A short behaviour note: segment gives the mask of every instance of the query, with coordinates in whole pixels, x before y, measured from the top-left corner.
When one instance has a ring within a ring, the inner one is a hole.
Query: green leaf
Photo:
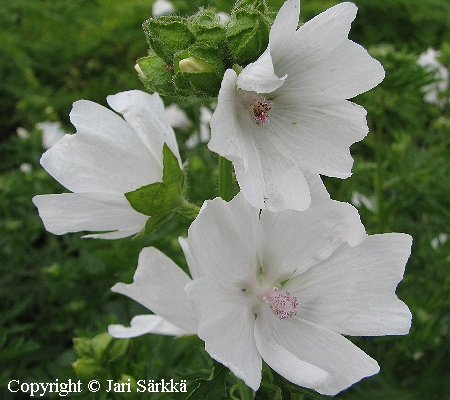
[[[160,216],[150,217],[147,221],[145,227],[141,233],[142,234],[147,234],[152,232],[157,229],[165,222],[172,218],[174,214],[174,212],[169,212]],[[140,235],[139,233],[138,236]]]
[[[163,182],[167,185],[177,185],[181,190],[183,182],[183,174],[181,169],[179,166],[179,162],[177,158],[166,144],[164,144],[163,149]]]
[[[198,379],[197,381],[199,384],[190,394],[187,398],[189,400],[195,400],[199,399],[204,400],[218,400],[227,398],[226,382],[229,371],[226,367],[220,364],[216,363],[211,375],[209,379]]]
[[[131,192],[125,193],[126,198],[135,210],[151,217],[156,217],[156,221],[149,222],[149,227],[156,223],[160,224],[161,219],[165,219],[168,214],[179,206],[183,205],[184,201],[182,194],[183,178],[183,174],[179,166],[177,159],[166,144],[163,145],[163,182],[156,182],[137,189]]]

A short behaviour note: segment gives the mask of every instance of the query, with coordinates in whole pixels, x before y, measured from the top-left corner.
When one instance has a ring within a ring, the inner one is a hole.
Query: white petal
[[[256,280],[258,267],[255,237],[255,225],[258,221],[258,211],[246,202],[242,195],[238,194],[235,198],[228,203],[220,198],[204,202],[204,207],[190,227],[188,233],[189,247],[195,263],[201,275],[216,277],[218,280],[238,285],[247,284]]]
[[[252,91],[258,93],[270,93],[283,85],[286,76],[280,78],[275,75],[272,60],[269,49],[268,47],[265,52],[254,62],[246,66],[241,72],[237,78],[237,88],[247,91]]]
[[[294,75],[287,82],[283,90],[327,96],[337,98],[348,99],[365,92],[378,85],[384,78],[385,74],[384,69],[379,61],[371,57],[363,47],[347,39],[339,45],[322,59],[314,65],[306,66],[300,73],[294,74],[289,70],[290,75]]]
[[[111,111],[95,103],[82,100],[74,103],[70,117],[77,129],[77,133],[73,135],[66,135],[43,154],[40,162],[47,172],[68,189],[74,192],[92,192],[96,191],[126,193],[153,182],[160,181],[162,177],[162,168],[144,146],[141,140],[126,122]]]
[[[289,19],[285,29],[279,28],[283,36],[276,34],[278,45],[276,46],[269,40],[269,45],[271,49],[271,53],[275,68],[275,73],[279,76],[283,76],[288,73],[288,81],[291,77],[290,71],[295,71],[295,75],[299,75],[300,72],[308,69],[315,65],[331,51],[336,48],[339,44],[348,39],[348,34],[350,30],[352,21],[356,18],[357,7],[352,3],[342,3],[328,9],[304,24],[296,32],[293,24],[294,16],[298,19],[298,10],[294,10],[291,3],[284,12],[286,20]],[[291,8],[293,15],[287,17],[288,11],[288,7]],[[270,40],[274,36],[271,32]]]
[[[249,163],[248,159],[255,156],[257,152],[254,144],[251,139],[243,135],[241,119],[249,119],[250,117],[242,114],[248,114],[243,108],[237,94],[236,82],[237,78],[236,72],[229,68],[224,75],[219,93],[218,104],[211,118],[211,139],[208,145],[209,149],[232,161],[236,168],[242,172],[246,171]]]
[[[272,211],[283,211],[289,209],[300,210],[304,210],[309,207],[311,199],[307,182],[300,166],[285,158],[280,155],[276,156],[273,151],[267,152],[265,147],[260,147],[259,153],[263,172],[263,184],[265,188],[265,209]],[[237,173],[238,183],[242,182]],[[241,188],[245,196],[248,192]]]
[[[148,217],[134,210],[130,205],[123,194],[113,193],[66,193],[62,194],[39,195],[32,199],[34,204],[38,207],[39,213],[45,227],[49,232],[60,235],[70,232],[76,232],[85,230],[90,231],[95,231],[124,230],[124,235],[119,237],[129,236],[138,232],[144,227]]]
[[[255,328],[255,336],[257,349],[264,360],[268,365],[278,373],[294,384],[312,389],[316,389],[322,386],[331,378],[329,373],[316,366],[302,360],[297,357],[278,343],[273,332],[264,325],[266,321],[267,317],[263,311],[256,319]]]
[[[181,168],[181,160],[174,132],[167,121],[165,115],[164,105],[161,99],[157,93],[151,94],[137,90],[131,90],[106,97],[108,104],[116,111],[122,114],[127,122],[130,124],[140,137],[156,160],[158,160],[162,167],[162,155],[163,143],[165,142],[177,158]]]
[[[267,306],[257,317],[265,316],[261,326],[262,337],[268,337],[273,336],[278,344],[301,360],[329,373],[329,377],[322,386],[313,388],[322,394],[334,395],[365,377],[375,374],[379,371],[378,363],[348,340],[337,333],[328,329],[296,317],[292,317],[285,320],[279,320]]]
[[[342,178],[350,177],[353,161],[349,149],[350,145],[363,139],[368,133],[365,109],[355,104],[345,100],[313,96],[304,97],[294,94],[280,96],[274,101],[269,120],[262,128],[260,134],[265,142],[267,151],[271,151],[274,155],[279,154],[297,163],[301,160],[301,163],[320,174]]]
[[[258,243],[259,255],[267,279],[281,281],[300,274],[329,257],[343,242],[348,242],[352,245],[358,244],[367,237],[356,209],[351,204],[320,198],[312,198],[310,207],[306,210],[301,212],[290,210],[275,213],[266,211],[261,213]]]
[[[158,250],[151,247],[143,249],[139,256],[138,266],[132,284],[118,283],[111,288],[112,291],[123,294],[138,302],[156,314],[180,328],[188,333],[196,333],[196,324],[193,318],[193,310],[189,302],[186,294],[184,288],[190,279],[174,262]]]
[[[253,305],[239,288],[224,286],[207,277],[203,277],[193,281],[186,286],[186,290],[195,310],[199,322],[198,329],[198,336],[205,341],[205,349],[212,357],[230,369],[237,377],[241,379],[250,387],[256,391],[260,386],[262,362],[256,347],[254,333],[254,320]]]
[[[178,336],[187,333],[183,330],[160,317],[156,315],[139,315],[134,317],[133,317],[130,323],[131,327],[125,327],[121,325],[109,325],[108,330],[110,335],[116,338],[130,338],[140,336],[149,333],[173,336]]]
[[[303,318],[343,334],[363,336],[374,335],[392,335],[408,333],[411,322],[411,314],[408,308],[395,294],[396,286],[403,276],[405,265],[410,254],[411,236],[405,234],[393,233],[370,236],[355,248],[343,245],[331,256],[320,264],[311,268],[304,274],[290,281],[285,287],[298,297],[299,315]]]
[[[279,57],[278,54],[282,54],[285,48],[287,40],[294,34],[297,29],[299,19],[300,5],[300,0],[287,0],[280,9],[270,31],[269,40],[269,45],[271,49],[271,55],[275,54],[277,56],[277,62]]]
[[[196,279],[201,277],[202,275],[193,258],[189,248],[189,244],[187,239],[180,237],[179,236],[178,241],[184,254],[192,279]]]
[[[342,3],[327,10],[306,23],[295,32],[294,18],[298,16],[298,11],[294,10],[292,5],[285,4],[284,17],[278,16],[280,23],[275,22],[271,30],[269,44],[277,75],[289,75],[282,90],[323,95],[338,98],[351,98],[372,88],[379,84],[384,79],[384,70],[380,63],[371,57],[365,49],[347,38],[351,24],[356,15],[356,6],[351,3]],[[283,25],[284,19],[287,25]]]

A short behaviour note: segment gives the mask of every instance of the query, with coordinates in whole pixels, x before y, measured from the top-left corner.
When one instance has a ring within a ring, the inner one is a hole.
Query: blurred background
[[[186,264],[177,240],[177,236],[186,236],[189,220],[172,219],[154,234],[131,240],[105,241],[81,238],[81,233],[56,236],[46,232],[31,199],[36,194],[59,193],[66,191],[43,170],[39,163],[40,156],[63,131],[73,133],[68,117],[73,101],[87,99],[106,105],[106,95],[130,89],[144,89],[134,70],[135,60],[147,54],[148,47],[140,24],[159,11],[152,0],[10,0],[0,3],[0,389],[4,399],[20,399],[6,389],[11,378],[26,382],[51,382],[77,378],[72,363],[81,358],[90,358],[79,348],[96,336],[102,347],[84,367],[79,362],[77,372],[84,378],[101,376],[106,379],[187,379],[189,389],[195,387],[195,378],[209,378],[212,364],[199,340],[169,338],[150,335],[113,345],[101,335],[111,323],[128,324],[132,316],[147,311],[133,301],[108,291],[117,281],[131,283],[141,248],[154,245],[185,269]],[[352,100],[368,109],[369,135],[351,148],[355,161],[352,177],[346,180],[324,179],[332,198],[353,203],[358,208],[368,233],[405,232],[414,237],[412,254],[397,293],[414,314],[410,335],[396,337],[352,338],[355,343],[379,362],[382,371],[335,397],[342,399],[450,399],[450,116],[448,70],[450,66],[450,1],[443,0],[354,0],[359,9],[349,37],[365,47],[386,67],[386,78],[380,86]],[[204,199],[217,196],[216,157],[206,147],[211,100],[186,99],[178,104],[178,113],[172,118],[183,160],[189,160],[188,199],[200,206]],[[229,12],[234,2],[222,0],[173,0],[173,13],[191,15],[201,6],[213,6],[218,11]],[[301,0],[301,20],[306,21],[339,1]],[[282,0],[268,0],[271,10],[278,11]],[[142,398],[178,398],[157,393]],[[172,98],[165,98],[166,107],[178,101]],[[263,387],[257,398],[269,398]],[[79,341],[74,350],[73,338],[87,338]],[[111,398],[127,398],[125,394],[114,394]],[[293,394],[293,399],[307,398],[300,394]]]

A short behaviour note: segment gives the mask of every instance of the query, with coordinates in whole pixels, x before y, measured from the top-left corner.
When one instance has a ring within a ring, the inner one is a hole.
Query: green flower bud
[[[227,25],[227,29],[226,36],[227,44],[235,63],[245,66],[254,61],[262,54],[267,47],[269,39],[269,24],[265,16],[258,11],[253,9],[238,9],[232,16]]]
[[[94,357],[94,352],[91,345],[91,339],[85,338],[73,338],[74,349],[77,355],[81,357]]]
[[[91,345],[96,359],[101,362],[105,362],[108,357],[107,350],[113,341],[113,337],[109,333],[105,332],[95,336],[95,337],[90,340]]]
[[[93,378],[98,379],[101,377],[104,372],[104,370],[100,363],[96,359],[85,357],[83,357],[76,360],[72,365],[78,378],[82,380],[89,380]]]
[[[179,68],[179,71],[184,72],[190,73],[207,72],[214,72],[214,69],[206,62],[197,58],[193,57],[187,57],[187,58],[180,60],[178,64]]]
[[[194,46],[177,54],[174,59],[175,79],[175,85],[179,94],[187,96],[194,94],[199,97],[216,97],[220,88],[221,82],[224,72],[224,68],[222,60],[216,49],[210,48]]]
[[[173,66],[167,64],[160,58],[156,55],[151,55],[151,56],[140,58],[135,66],[136,71],[138,72],[138,76],[144,85],[152,92],[157,92],[162,95],[167,95],[172,96],[176,94],[173,79],[174,75],[173,70]]]
[[[265,0],[239,0],[233,7],[231,11],[232,15],[233,14],[240,9],[246,8],[247,9],[253,9],[258,11],[265,15],[268,13],[268,8],[267,4]]]
[[[109,362],[114,361],[123,357],[126,353],[128,349],[130,341],[129,339],[114,339],[107,352],[108,354],[107,361]]]
[[[125,386],[123,386],[127,389],[123,392],[121,392],[121,398],[128,399],[135,399],[137,390],[138,389],[136,379],[133,377],[129,375],[125,374],[121,374],[120,377],[117,382],[120,384],[125,384]]]
[[[148,43],[155,54],[162,58],[165,63],[172,64],[174,55],[178,52],[187,48],[194,43],[195,37],[188,27],[188,23],[185,18],[178,16],[162,16],[157,18],[150,18],[143,23],[143,28],[147,38]]]
[[[205,10],[203,9],[188,19],[188,23],[191,30],[195,36],[195,45],[201,45],[215,48],[220,50],[224,49],[225,37],[225,28],[221,23],[219,16],[211,10]]]

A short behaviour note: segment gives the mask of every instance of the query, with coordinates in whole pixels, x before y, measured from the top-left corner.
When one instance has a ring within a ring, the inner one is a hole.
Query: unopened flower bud
[[[269,24],[265,16],[258,11],[253,9],[240,9],[233,14],[227,25],[227,29],[226,36],[227,44],[235,63],[245,66],[254,61],[260,56],[267,47],[269,39]]]
[[[192,73],[205,72],[212,72],[215,70],[207,63],[206,62],[194,57],[189,57],[179,61],[178,66],[179,64],[179,70],[182,72]]]
[[[165,63],[170,64],[173,62],[173,58],[176,53],[189,47],[194,42],[195,38],[193,34],[190,30],[186,19],[179,16],[162,16],[157,18],[150,18],[143,23],[143,28],[150,46],[154,53],[160,57]]]
[[[155,55],[151,55],[151,56],[140,58],[135,66],[139,78],[146,87],[153,92],[157,92],[162,95],[175,95],[175,88],[173,82],[173,66],[165,63],[162,59]]]
[[[202,97],[214,97],[218,95],[222,78],[224,72],[224,68],[222,60],[215,49],[199,47],[193,47],[178,53],[174,59],[175,78],[174,80],[178,94],[187,96],[192,95]]]

